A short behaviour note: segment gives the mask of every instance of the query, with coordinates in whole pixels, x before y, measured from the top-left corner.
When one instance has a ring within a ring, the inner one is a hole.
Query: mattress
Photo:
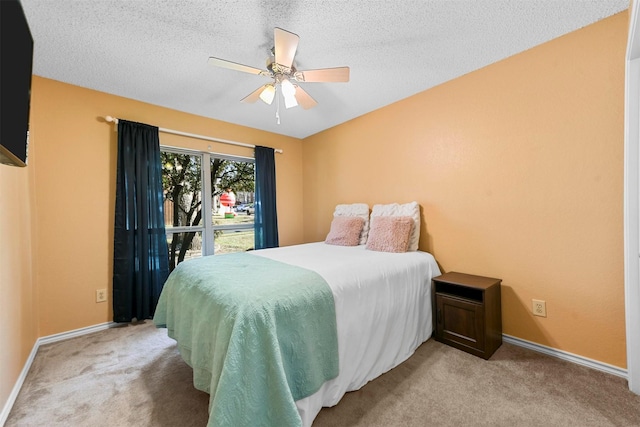
[[[324,278],[333,293],[335,304],[339,360],[339,373],[337,377],[324,383],[317,392],[296,402],[303,426],[310,426],[322,407],[335,406],[346,392],[360,389],[365,384],[398,365],[411,356],[418,346],[430,337],[433,330],[431,296],[431,278],[441,274],[434,257],[429,253],[418,251],[402,253],[389,253],[366,250],[364,245],[353,247],[334,246],[320,242],[293,246],[253,251],[252,254],[314,271]]]

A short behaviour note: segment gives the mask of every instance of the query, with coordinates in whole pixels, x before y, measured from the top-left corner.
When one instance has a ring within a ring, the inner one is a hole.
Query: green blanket
[[[294,402],[315,393],[324,382],[338,375],[338,357],[335,306],[332,292],[322,277],[315,272],[246,253],[202,257],[181,263],[172,273],[165,284],[153,320],[158,327],[167,327],[169,336],[177,341],[182,357],[193,368],[195,387],[210,394],[208,426],[298,426],[302,424]]]

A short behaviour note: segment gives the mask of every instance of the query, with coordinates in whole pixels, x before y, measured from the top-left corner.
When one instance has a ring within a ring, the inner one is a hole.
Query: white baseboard
[[[628,375],[627,370],[622,368],[577,355],[564,351],[556,349],[519,338],[504,334],[503,335],[503,341],[515,345],[548,355],[554,357],[594,369],[623,378],[628,379]]]
[[[24,382],[32,364],[38,350],[38,341],[36,341],[24,366],[8,398],[0,415],[0,426],[4,426],[6,421]]]
[[[120,324],[114,322],[107,322],[95,325],[77,329],[57,334],[42,337],[37,340],[37,345],[43,345],[52,343],[80,336],[89,334],[114,327]]]
[[[104,323],[48,336],[42,337],[37,339],[23,368],[0,414],[0,426],[4,426],[5,423],[21,389],[37,353],[40,346],[80,336],[89,334],[110,328],[119,324],[112,322],[106,322]]]

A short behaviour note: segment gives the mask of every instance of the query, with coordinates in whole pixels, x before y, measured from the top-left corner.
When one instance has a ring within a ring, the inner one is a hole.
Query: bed
[[[431,336],[433,330],[431,304],[431,278],[441,274],[432,254],[419,251],[393,253],[369,250],[366,245],[340,246],[319,242],[300,245],[203,258],[182,263],[173,272],[162,291],[154,319],[157,326],[167,328],[169,336],[176,340],[181,356],[194,370],[194,386],[210,394],[209,426],[230,425],[310,426],[322,407],[335,406],[346,392],[359,389],[368,382],[398,365],[411,356],[417,347]],[[250,310],[230,308],[231,304],[212,303],[211,299],[225,299],[231,289],[243,288],[238,283],[238,271],[253,271],[255,276],[248,281],[273,283],[275,288],[262,293],[261,285],[250,285],[239,298],[251,306]],[[240,323],[225,310],[250,314]],[[223,334],[218,325],[229,321],[231,317],[235,319]],[[279,311],[286,319],[271,318],[271,311]],[[257,308],[250,301],[268,301]],[[299,288],[303,288],[301,296],[290,296]]]

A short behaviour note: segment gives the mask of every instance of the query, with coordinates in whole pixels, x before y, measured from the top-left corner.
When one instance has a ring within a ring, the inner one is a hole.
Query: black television
[[[16,166],[26,167],[29,136],[29,120],[33,49],[33,40],[21,5],[18,0],[0,0],[0,163]]]

